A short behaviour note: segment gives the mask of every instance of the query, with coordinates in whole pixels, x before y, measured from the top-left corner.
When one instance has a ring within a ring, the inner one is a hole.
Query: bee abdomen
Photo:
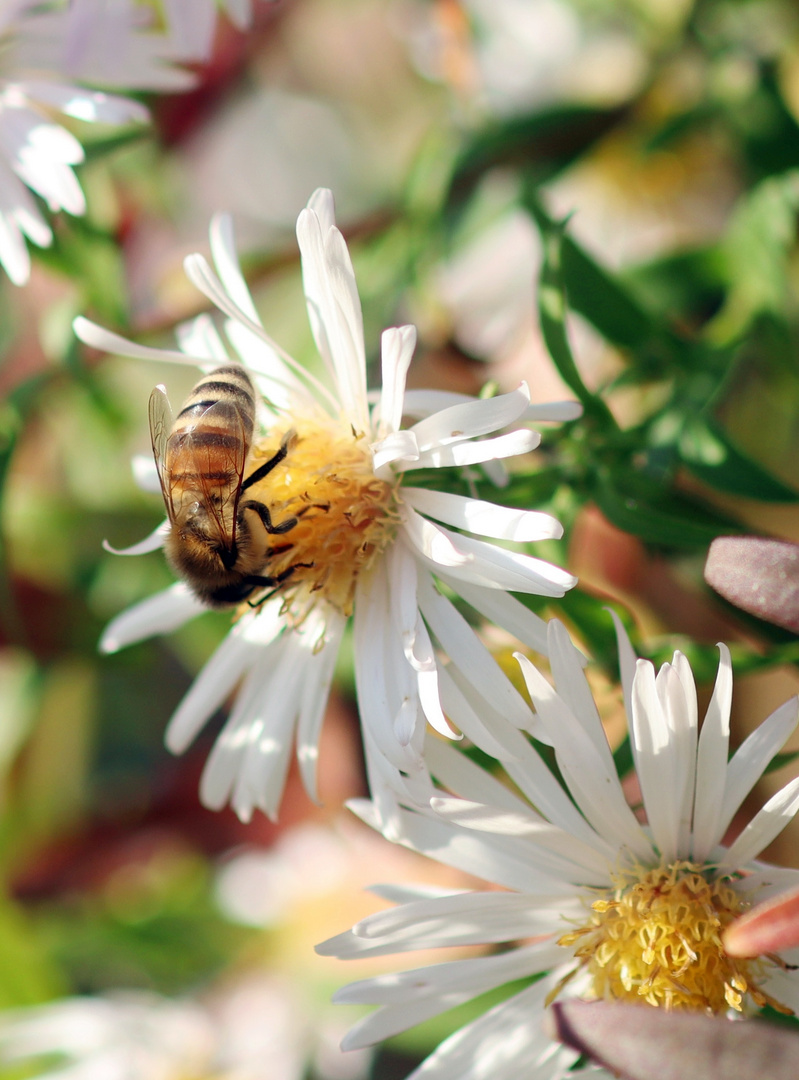
[[[236,365],[226,365],[216,369],[196,384],[176,418],[175,428],[185,427],[190,419],[199,420],[209,409],[214,408],[213,419],[207,416],[205,425],[211,429],[228,429],[240,419],[246,439],[250,440],[254,424],[255,408],[254,390],[249,376],[243,367]]]

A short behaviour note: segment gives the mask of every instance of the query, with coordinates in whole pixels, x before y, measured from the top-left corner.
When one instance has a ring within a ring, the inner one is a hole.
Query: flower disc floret
[[[268,504],[275,522],[296,516],[298,522],[288,533],[274,538],[268,563],[270,575],[278,578],[290,571],[281,592],[286,610],[295,626],[301,623],[319,599],[325,601],[344,616],[352,614],[357,579],[367,572],[392,540],[397,530],[396,483],[375,477],[371,450],[364,434],[322,416],[294,426],[285,465],[251,488],[253,497]],[[273,457],[288,431],[277,427],[252,447],[251,460],[254,466]]]
[[[591,976],[594,995],[599,999],[635,1002],[643,999],[647,1004],[666,1008],[720,1013],[732,1008],[741,1011],[743,999],[750,987],[763,980],[762,962],[732,959],[724,951],[721,939],[723,929],[749,906],[724,878],[713,879],[701,865],[683,861],[648,869],[625,870],[614,875],[614,888],[591,905],[592,916],[586,925],[560,938],[560,944],[569,947],[580,941],[574,953]]]

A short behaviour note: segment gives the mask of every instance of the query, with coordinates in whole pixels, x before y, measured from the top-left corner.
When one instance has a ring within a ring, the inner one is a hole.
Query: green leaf
[[[464,147],[455,163],[446,200],[447,210],[458,215],[486,173],[498,166],[522,168],[539,183],[554,177],[615,126],[627,114],[624,109],[601,109],[579,106],[557,106],[523,115],[515,115],[500,122],[490,124],[478,131]]]
[[[741,532],[740,527],[730,520],[709,513],[696,504],[679,496],[672,495],[633,473],[616,471],[613,475],[601,478],[593,489],[592,494],[597,506],[612,524],[623,531],[636,536],[650,544],[681,549],[703,549],[717,536]]]
[[[720,426],[707,417],[695,416],[687,419],[678,441],[678,451],[681,460],[696,477],[715,489],[744,497],[770,502],[793,502],[799,500],[799,492],[787,486],[733,444]]]
[[[570,307],[588,320],[605,339],[619,347],[643,353],[654,359],[678,361],[680,367],[685,365],[686,344],[670,331],[667,325],[647,311],[618,277],[600,265],[567,233],[562,239],[561,272]],[[535,220],[545,240],[555,230],[562,229],[545,211],[534,185],[528,182],[523,189],[522,201]]]
[[[570,348],[565,324],[566,304],[561,267],[563,225],[554,225],[543,233],[544,255],[538,294],[539,320],[545,343],[560,375],[582,404],[586,415],[595,418],[605,430],[616,431],[616,423],[604,402],[589,391],[583,382],[576,365]]]

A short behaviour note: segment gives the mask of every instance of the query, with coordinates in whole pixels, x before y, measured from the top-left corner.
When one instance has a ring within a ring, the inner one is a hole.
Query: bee
[[[263,573],[270,553],[258,531],[273,535],[287,534],[298,522],[293,516],[275,525],[265,503],[241,497],[253,485],[262,480],[285,459],[293,433],[287,433],[275,455],[243,479],[253,437],[255,414],[255,390],[248,374],[241,364],[219,366],[196,384],[174,421],[164,386],[156,386],[149,399],[149,421],[153,451],[170,527],[163,546],[170,565],[204,603],[215,608],[242,603],[257,589],[280,586],[295,568],[291,567],[276,577]]]

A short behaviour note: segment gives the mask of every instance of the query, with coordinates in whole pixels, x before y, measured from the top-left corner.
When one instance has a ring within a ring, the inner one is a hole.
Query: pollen
[[[723,1013],[730,1009],[742,1011],[747,994],[758,1007],[767,1003],[784,1012],[791,1012],[758,989],[770,960],[729,958],[720,942],[723,929],[748,906],[725,879],[715,878],[708,868],[685,861],[646,870],[641,867],[614,875],[614,888],[592,904],[589,923],[561,937],[559,944],[576,947],[575,954],[592,978],[593,994],[597,999],[647,1003],[667,1009]]]
[[[279,590],[284,599],[284,610],[295,626],[299,624],[321,598],[345,616],[352,612],[356,584],[395,537],[398,520],[396,484],[375,477],[370,449],[366,436],[323,416],[310,421],[291,425],[286,458],[261,482],[253,485],[248,494],[268,507],[274,526],[294,517],[297,523],[285,533],[269,535],[264,573],[281,581]],[[275,454],[287,433],[288,425],[253,443],[247,470],[252,471]]]

